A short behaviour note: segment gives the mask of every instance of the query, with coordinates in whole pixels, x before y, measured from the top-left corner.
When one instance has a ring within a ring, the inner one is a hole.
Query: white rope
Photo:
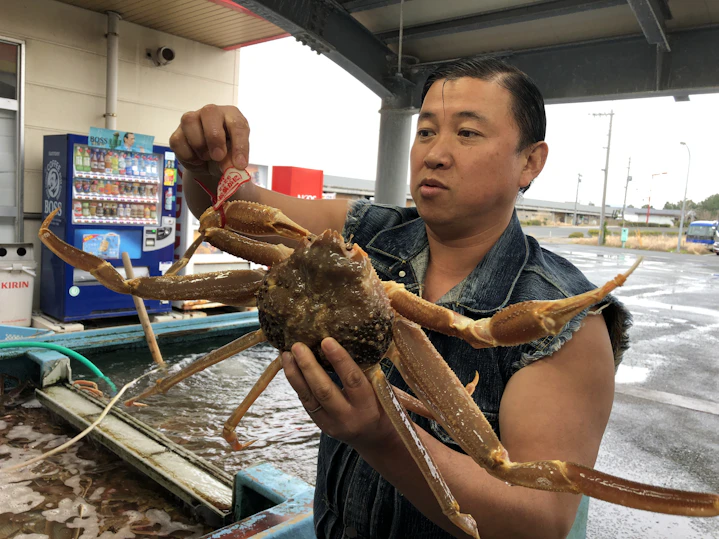
[[[0,473],[8,473],[25,467],[29,465],[34,464],[64,450],[83,438],[93,430],[105,417],[116,402],[120,399],[124,392],[141,379],[149,375],[159,371],[159,369],[154,369],[127,383],[107,405],[95,421],[79,434],[72,439],[65,443],[39,456],[30,459],[24,462],[11,466],[0,468]]]

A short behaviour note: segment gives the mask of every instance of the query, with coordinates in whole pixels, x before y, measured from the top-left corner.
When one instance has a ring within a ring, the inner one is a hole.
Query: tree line
[[[688,198],[686,202],[686,211],[688,212],[692,211],[694,215],[692,219],[701,220],[717,220],[719,217],[719,194],[715,194],[698,203],[696,203]],[[682,200],[676,203],[666,202],[663,209],[676,210],[681,210],[682,206]]]

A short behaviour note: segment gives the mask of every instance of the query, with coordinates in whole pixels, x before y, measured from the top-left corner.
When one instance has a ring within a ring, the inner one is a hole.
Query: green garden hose
[[[76,359],[91,370],[97,376],[103,380],[109,385],[113,392],[117,392],[117,389],[113,382],[108,378],[88,359],[82,355],[66,347],[52,343],[40,341],[11,341],[7,342],[0,342],[0,349],[15,348],[42,348],[57,351],[69,357]]]

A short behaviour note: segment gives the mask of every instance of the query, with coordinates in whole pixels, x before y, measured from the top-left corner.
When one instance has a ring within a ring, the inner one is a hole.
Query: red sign
[[[274,166],[272,174],[272,190],[286,194],[297,198],[314,199],[322,199],[323,191],[323,171],[296,167],[282,166]]]

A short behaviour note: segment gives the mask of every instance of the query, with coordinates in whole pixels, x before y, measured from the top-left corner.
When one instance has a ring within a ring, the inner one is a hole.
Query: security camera
[[[175,52],[172,48],[163,46],[155,50],[147,50],[147,57],[151,59],[156,66],[164,66],[172,62],[175,58]]]

